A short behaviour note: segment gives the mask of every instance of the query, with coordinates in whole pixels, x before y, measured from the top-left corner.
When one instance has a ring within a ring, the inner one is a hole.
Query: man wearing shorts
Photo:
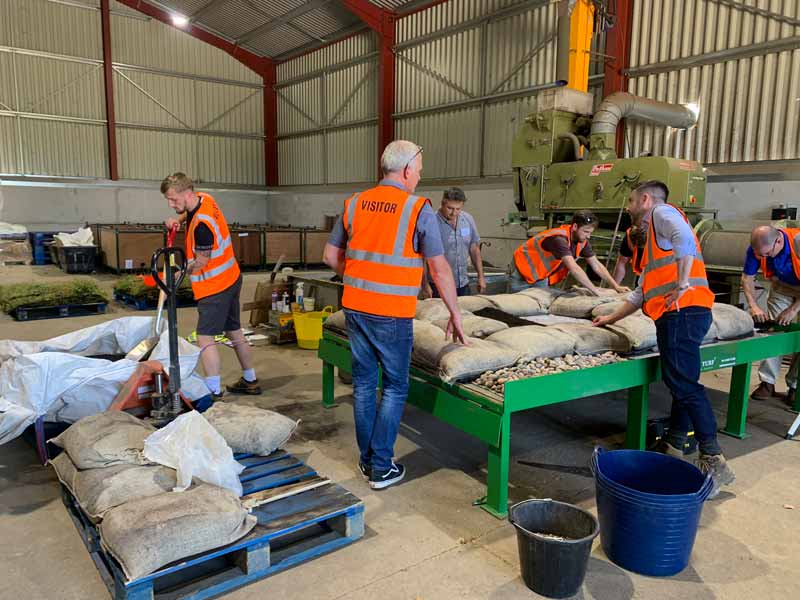
[[[170,207],[179,215],[178,219],[171,218],[166,221],[167,228],[182,222],[186,224],[186,254],[188,262],[188,272],[194,296],[198,303],[199,318],[196,331],[198,343],[202,349],[201,360],[205,374],[205,383],[216,400],[222,397],[220,374],[221,362],[214,338],[223,332],[231,340],[243,372],[242,377],[235,384],[226,386],[229,393],[259,395],[261,390],[253,368],[251,353],[242,331],[240,321],[240,294],[242,283],[242,275],[234,255],[227,223],[212,195],[194,191],[192,180],[183,173],[176,173],[165,178],[160,188]]]

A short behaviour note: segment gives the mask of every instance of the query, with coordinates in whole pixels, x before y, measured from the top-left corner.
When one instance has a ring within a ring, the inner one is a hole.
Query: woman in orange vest
[[[578,211],[573,215],[571,223],[537,233],[515,250],[509,284],[509,292],[516,292],[532,286],[547,287],[556,285],[572,274],[579,284],[591,291],[595,295],[629,292],[630,289],[619,285],[595,255],[589,240],[597,225],[597,220],[594,214],[589,211]],[[595,273],[612,288],[612,290],[599,288],[593,284],[586,273],[576,262],[578,258],[584,258]]]
[[[446,259],[436,218],[428,199],[414,195],[422,167],[422,148],[408,141],[398,140],[390,143],[383,152],[381,162],[384,177],[377,186],[349,197],[344,202],[342,219],[338,220],[325,247],[323,259],[343,280],[344,290],[342,301],[351,351],[356,437],[360,451],[359,470],[373,489],[382,489],[403,480],[405,467],[393,461],[394,445],[408,392],[410,362],[413,338],[413,319],[425,264],[451,316],[446,332],[457,341],[464,342],[455,284],[451,269]],[[375,396],[378,385],[379,365],[382,370],[383,393],[379,407]]]
[[[633,226],[627,229],[624,239],[620,247],[618,258],[613,271],[614,280],[618,283],[622,283],[627,273],[627,267],[630,264],[635,277],[641,276],[642,270],[641,264],[644,254],[643,250],[645,245],[647,234],[646,224],[641,227]]]
[[[186,222],[186,239],[185,248],[193,294],[198,303],[199,318],[196,330],[198,343],[203,350],[201,360],[205,374],[205,382],[215,400],[223,396],[220,376],[221,362],[214,337],[224,332],[231,341],[244,374],[236,383],[226,386],[229,392],[237,394],[258,395],[261,391],[254,369],[249,346],[243,334],[240,322],[240,296],[242,276],[234,254],[229,230],[224,216],[211,195],[194,191],[192,179],[182,173],[176,173],[165,178],[161,184],[161,192],[166,198],[170,207],[179,215],[178,219],[171,218],[166,221],[167,228]]]
[[[642,266],[643,271],[636,289],[614,314],[593,320],[596,326],[611,324],[635,312],[641,307],[644,313],[655,321],[663,380],[670,390],[673,399],[669,431],[656,447],[657,451],[682,458],[689,431],[693,430],[700,449],[698,468],[712,476],[714,485],[710,498],[717,495],[721,486],[734,482],[735,476],[725,459],[718,442],[716,420],[703,385],[699,382],[701,362],[699,348],[711,325],[714,296],[709,287],[698,241],[685,215],[675,206],[667,204],[668,188],[663,182],[653,180],[642,183],[632,191],[629,200],[629,212],[636,223],[649,222]]]

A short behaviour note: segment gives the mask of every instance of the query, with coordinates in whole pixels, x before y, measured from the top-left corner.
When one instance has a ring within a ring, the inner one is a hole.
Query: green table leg
[[[323,362],[322,379],[322,403],[325,408],[331,408],[336,406],[334,398],[334,365],[331,363]]]
[[[510,452],[510,413],[504,413],[502,419],[499,443],[498,447],[489,446],[488,457],[487,496],[481,507],[492,515],[498,518],[506,518],[508,513],[507,509],[508,497],[508,483]]]
[[[644,450],[646,442],[646,435],[648,408],[649,386],[643,385],[628,389],[628,403],[626,437],[625,444],[626,448]]]
[[[743,363],[733,367],[732,372],[728,404],[727,418],[725,427],[719,432],[739,439],[743,439],[750,436],[745,431],[749,394],[751,367],[751,363]]]

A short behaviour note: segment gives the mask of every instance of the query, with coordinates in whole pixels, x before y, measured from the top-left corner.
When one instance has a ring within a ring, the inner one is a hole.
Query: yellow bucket
[[[319,341],[322,337],[322,326],[325,319],[332,314],[333,310],[332,306],[326,306],[323,310],[310,312],[297,312],[293,314],[293,318],[298,348],[317,350],[319,346]]]

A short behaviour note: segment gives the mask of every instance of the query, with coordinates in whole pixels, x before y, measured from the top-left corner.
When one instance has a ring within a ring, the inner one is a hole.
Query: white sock
[[[244,369],[243,371],[243,375],[244,379],[248,382],[252,382],[256,380],[257,378],[254,369],[250,368],[252,369]]]
[[[221,378],[218,374],[218,376],[205,377],[204,380],[205,384],[212,393],[219,394],[221,393]]]

